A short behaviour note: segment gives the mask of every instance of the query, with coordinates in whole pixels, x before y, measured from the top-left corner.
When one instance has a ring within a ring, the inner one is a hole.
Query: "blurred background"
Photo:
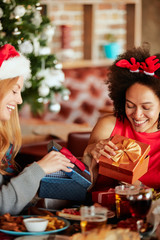
[[[29,57],[31,61],[32,71],[32,77],[25,85],[22,95],[23,95],[24,103],[20,110],[20,116],[25,119],[36,118],[40,118],[47,121],[53,120],[71,123],[86,123],[93,127],[97,119],[104,114],[112,112],[113,108],[112,103],[108,95],[108,90],[106,85],[108,69],[117,56],[117,55],[134,46],[139,46],[145,42],[149,42],[151,47],[151,54],[159,53],[160,21],[160,0],[154,0],[113,0],[79,0],[75,1],[71,0],[28,0],[23,3],[19,0],[2,0],[0,4],[0,44],[9,43],[13,44],[18,50]]]

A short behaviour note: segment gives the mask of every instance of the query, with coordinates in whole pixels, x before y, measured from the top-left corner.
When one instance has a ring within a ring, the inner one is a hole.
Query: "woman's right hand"
[[[114,151],[118,150],[117,146],[110,140],[110,137],[109,139],[101,140],[96,143],[95,143],[88,145],[88,149],[89,149],[91,150],[87,152],[93,157],[98,164],[99,160],[99,157],[102,155],[108,158],[112,158],[111,157],[116,155],[116,152]]]
[[[50,152],[44,156],[41,160],[37,161],[37,164],[43,169],[46,174],[48,174],[62,170],[68,172],[72,171],[72,169],[69,169],[74,167],[74,164],[67,158],[62,154],[60,152],[54,151],[52,151]],[[69,167],[71,168],[68,168]]]

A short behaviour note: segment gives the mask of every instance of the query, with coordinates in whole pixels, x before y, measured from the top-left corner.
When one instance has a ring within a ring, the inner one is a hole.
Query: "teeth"
[[[137,124],[144,124],[142,123],[146,122],[146,120],[144,121],[137,121],[135,120],[133,121]]]
[[[7,105],[7,108],[12,109],[14,110],[15,108],[15,106]]]

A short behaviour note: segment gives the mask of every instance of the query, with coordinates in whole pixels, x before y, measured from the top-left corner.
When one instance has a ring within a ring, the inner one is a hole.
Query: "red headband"
[[[155,57],[157,56],[151,56],[149,57],[144,61],[146,62],[136,62],[136,59],[132,57],[133,58],[130,58],[131,63],[128,61],[124,59],[120,60],[116,63],[116,66],[123,68],[127,68],[132,72],[141,72],[147,75],[153,76],[157,78],[159,78],[156,74],[155,76],[155,71],[160,68],[160,63],[156,63],[160,60]],[[139,69],[140,68],[142,69]]]

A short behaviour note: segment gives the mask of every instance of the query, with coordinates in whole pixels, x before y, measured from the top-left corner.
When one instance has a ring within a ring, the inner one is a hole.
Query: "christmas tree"
[[[42,13],[42,7],[37,0],[29,0],[25,1],[17,0],[1,0],[0,5],[0,46],[9,43],[13,45],[18,51],[25,55],[30,59],[31,65],[31,78],[24,83],[24,88],[22,92],[23,104],[27,103],[30,105],[32,113],[36,115],[39,115],[43,113],[44,105],[45,103],[49,103],[49,109],[54,112],[58,112],[60,109],[60,105],[57,100],[57,96],[62,98],[64,100],[68,100],[70,91],[64,86],[64,74],[62,70],[62,64],[58,62],[55,55],[51,53],[49,45],[52,40],[54,33],[55,29],[51,22],[49,18]]]

